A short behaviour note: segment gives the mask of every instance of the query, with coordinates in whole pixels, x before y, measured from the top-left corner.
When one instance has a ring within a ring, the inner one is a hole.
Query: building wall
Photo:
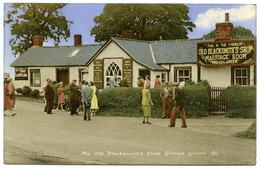
[[[250,68],[250,85],[254,85],[254,79],[255,81],[254,77],[254,74],[256,70],[254,70],[254,65],[251,65]]]
[[[231,85],[231,67],[229,66],[221,66],[203,67],[202,65],[201,70],[201,80],[207,80],[210,86],[215,87],[226,87]]]

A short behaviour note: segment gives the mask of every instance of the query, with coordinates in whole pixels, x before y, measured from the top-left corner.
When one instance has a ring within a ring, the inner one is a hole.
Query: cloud
[[[239,21],[243,21],[254,18],[256,14],[256,6],[254,5],[244,5],[237,8],[232,8],[228,9],[216,8],[210,9],[203,13],[198,14],[197,18],[195,21],[196,27],[204,29],[213,28],[215,27],[215,23],[222,22],[226,21],[225,20],[225,13],[229,13],[230,21],[230,22]]]

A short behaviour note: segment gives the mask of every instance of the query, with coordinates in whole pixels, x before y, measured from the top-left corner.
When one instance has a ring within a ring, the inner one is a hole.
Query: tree
[[[70,31],[69,26],[74,22],[67,21],[65,16],[62,15],[61,9],[68,4],[61,3],[57,4],[44,3],[46,4],[36,3],[15,3],[10,6],[13,9],[10,11],[8,11],[7,18],[5,21],[6,24],[10,24],[12,37],[9,43],[12,49],[14,55],[21,54],[30,48],[33,44],[32,38],[36,35],[41,35],[45,39],[49,38],[54,40],[54,44],[57,46],[63,37],[66,41],[70,36]]]
[[[95,35],[95,40],[96,42],[107,40],[111,37],[118,37],[122,36],[122,31],[130,30],[134,32],[134,38],[141,40],[159,40],[161,36],[164,39],[174,39],[187,38],[187,30],[192,31],[195,26],[191,21],[188,15],[190,9],[186,6],[181,4],[106,4],[103,10],[102,14],[94,18],[96,24],[91,30],[91,35]]]
[[[248,39],[256,37],[252,34],[252,31],[243,27],[239,26],[240,27],[234,27],[232,33],[232,38],[235,39]],[[214,30],[209,33],[205,35],[203,35],[203,38],[215,38],[215,30]]]

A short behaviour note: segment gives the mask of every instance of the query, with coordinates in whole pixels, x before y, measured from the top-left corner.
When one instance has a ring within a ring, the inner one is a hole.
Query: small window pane
[[[236,69],[236,76],[241,76],[241,70],[240,69]]]
[[[247,70],[246,69],[242,69],[242,76],[247,76]]]
[[[185,70],[185,76],[189,76],[189,70]]]

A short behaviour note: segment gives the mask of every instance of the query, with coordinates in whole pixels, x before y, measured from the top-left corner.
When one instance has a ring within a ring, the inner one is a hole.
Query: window
[[[250,71],[249,67],[232,67],[232,84],[237,85],[249,85],[249,71],[250,73],[249,69]]]
[[[162,73],[161,76],[161,80],[162,84],[164,82],[166,82],[166,73]]]
[[[191,67],[175,67],[174,70],[174,81],[176,82],[180,82],[184,81],[191,80]]]
[[[83,79],[83,78],[82,74],[83,76],[82,71],[85,69],[81,68],[79,69],[78,70],[78,75],[79,83],[80,85]]]
[[[113,78],[114,73],[115,74],[117,75],[117,79],[115,79],[118,84],[122,79],[122,72],[119,66],[114,62],[112,62],[108,67],[106,71],[106,86],[109,86],[109,81],[112,76]]]
[[[40,87],[41,83],[40,69],[31,69],[30,72],[30,85],[33,86]]]

